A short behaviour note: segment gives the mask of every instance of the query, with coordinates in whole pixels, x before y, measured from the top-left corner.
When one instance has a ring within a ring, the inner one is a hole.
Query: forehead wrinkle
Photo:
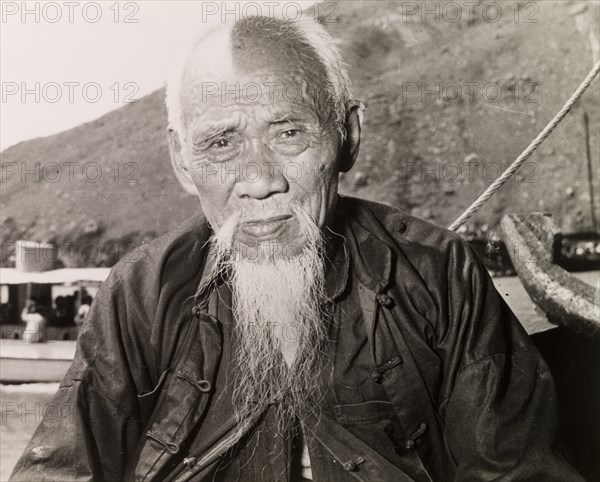
[[[246,103],[238,101],[243,99],[230,100],[224,103],[219,95],[214,99],[209,99],[206,103],[202,103],[188,109],[188,113],[193,117],[189,124],[194,133],[211,129],[212,130],[240,128],[244,128],[248,123],[254,121],[267,124],[283,120],[294,120],[298,122],[321,124],[319,116],[315,108],[314,101],[303,90],[302,97],[297,101],[291,101],[284,98],[277,102],[269,102],[266,95],[263,101],[256,103],[250,102]]]
[[[312,109],[302,106],[291,105],[289,109],[282,108],[278,106],[271,110],[270,115],[270,123],[272,124],[288,122],[307,123],[319,123],[318,116],[314,113]]]
[[[238,111],[225,118],[204,121],[200,118],[196,123],[196,127],[193,128],[192,137],[203,136],[210,136],[220,132],[229,131],[233,131],[244,127],[247,122],[244,122],[244,118],[241,112]]]

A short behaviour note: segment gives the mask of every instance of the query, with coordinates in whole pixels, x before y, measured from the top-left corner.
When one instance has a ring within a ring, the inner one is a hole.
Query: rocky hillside
[[[349,66],[355,95],[368,105],[360,158],[354,170],[342,177],[342,191],[392,204],[444,226],[450,224],[503,169],[509,165],[559,109],[589,71],[597,54],[598,2],[522,2],[518,10],[513,2],[500,2],[502,12],[496,11],[486,2],[460,12],[443,2],[429,2],[429,13],[411,10],[424,2],[363,2],[340,2],[335,12],[331,6],[318,12],[329,21],[325,25],[338,40]],[[165,138],[166,117],[162,90],[93,121],[53,136],[25,141],[2,152],[2,208],[0,220],[3,247],[20,238],[59,243],[65,265],[111,265],[127,248],[164,233],[199,210],[196,199],[183,193],[171,172]],[[565,232],[593,230],[585,144],[590,144],[596,200],[600,199],[598,172],[600,92],[597,80],[564,122],[518,174],[471,222],[469,228],[491,233],[504,212],[551,211]],[[2,262],[6,264],[11,248],[4,248]],[[584,116],[589,119],[587,137]]]

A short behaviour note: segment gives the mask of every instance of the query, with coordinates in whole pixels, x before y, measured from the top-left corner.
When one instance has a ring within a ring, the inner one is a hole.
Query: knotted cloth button
[[[192,309],[192,315],[195,317],[199,317],[201,312],[201,307],[196,305]]]
[[[177,444],[169,442],[166,441],[159,436],[155,434],[150,431],[149,430],[146,434],[147,437],[164,446],[168,452],[172,454],[176,454],[179,450],[179,446]]]
[[[190,376],[180,370],[178,370],[175,375],[179,378],[186,381],[197,388],[201,392],[205,393],[210,391],[212,387],[211,381],[201,379],[199,380],[195,380]]]
[[[384,307],[388,308],[392,306],[393,302],[392,298],[385,294],[380,294],[376,297],[378,304],[379,304]]]
[[[357,470],[359,465],[363,464],[366,460],[365,458],[361,456],[354,461],[350,461],[346,462],[343,464],[343,468],[348,471],[352,472]]]
[[[426,423],[425,422],[421,422],[416,430],[409,438],[405,443],[404,445],[407,450],[413,449],[414,448],[416,444],[416,440],[423,435],[426,431],[428,427]]]
[[[211,390],[212,386],[210,382],[206,380],[199,380],[196,384],[196,385],[201,392],[208,392]]]
[[[196,463],[197,460],[196,457],[186,457],[185,459],[184,457],[183,464],[186,466],[192,467],[197,464]]]

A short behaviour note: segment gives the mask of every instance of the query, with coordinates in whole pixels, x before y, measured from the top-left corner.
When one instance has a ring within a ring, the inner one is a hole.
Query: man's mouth
[[[239,229],[246,235],[252,238],[263,240],[272,239],[278,237],[281,232],[285,228],[286,220],[291,218],[292,216],[288,214],[266,218],[247,221],[240,224]]]

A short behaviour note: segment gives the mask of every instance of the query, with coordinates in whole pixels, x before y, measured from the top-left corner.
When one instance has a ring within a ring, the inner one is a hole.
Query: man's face
[[[319,97],[323,89],[314,85],[316,67],[307,63],[298,52],[274,53],[259,49],[243,56],[209,77],[200,60],[194,68],[194,53],[190,58],[182,84],[181,100],[185,116],[186,136],[181,140],[184,163],[198,192],[204,213],[215,231],[233,216],[239,216],[239,223],[233,239],[250,248],[267,241],[275,241],[285,255],[294,255],[301,251],[304,243],[299,224],[291,208],[292,203],[301,203],[321,229],[328,222],[336,202],[340,137]],[[218,79],[207,83],[206,78]]]

